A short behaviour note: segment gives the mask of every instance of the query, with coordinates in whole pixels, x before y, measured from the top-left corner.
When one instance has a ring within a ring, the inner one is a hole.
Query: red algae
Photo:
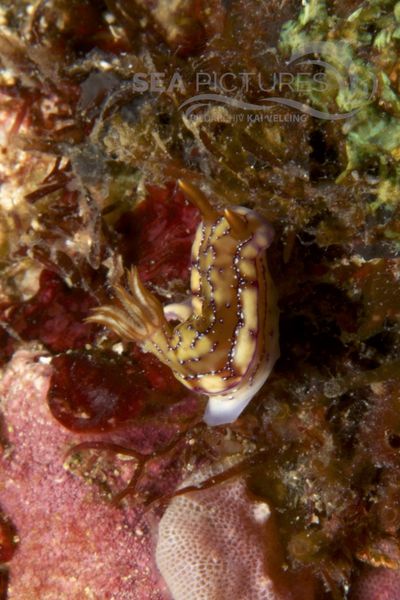
[[[0,515],[0,562],[9,562],[13,555],[16,548],[15,535],[15,531],[10,521],[3,516],[5,515]]]
[[[119,358],[115,353],[82,353],[76,352],[57,356],[52,361],[53,372],[48,398],[49,408],[55,418],[71,431],[89,432],[94,431],[99,432],[117,428],[121,422],[137,417],[141,412],[149,394],[145,379],[138,369],[130,361]]]
[[[39,289],[33,298],[22,303],[12,304],[3,310],[5,324],[9,323],[13,330],[23,341],[40,340],[50,351],[57,352],[83,347],[94,340],[96,328],[83,322],[84,318],[89,315],[89,311],[95,304],[95,300],[86,292],[78,288],[71,288],[55,273],[43,270],[40,276]]]
[[[142,280],[162,285],[172,280],[188,281],[190,262],[190,252],[196,227],[200,219],[197,209],[186,201],[183,194],[175,184],[169,184],[166,188],[149,187],[146,197],[136,208],[133,212],[125,213],[116,224],[116,230],[122,235],[121,252],[127,264],[137,264]]]
[[[110,350],[93,350],[73,351],[55,356],[51,361],[51,380],[47,398],[51,413],[62,425],[71,431],[86,433],[119,432],[143,428],[152,427],[155,433],[148,439],[157,438],[157,431],[170,427],[174,429],[196,417],[201,401],[196,397],[191,400],[185,389],[178,383],[166,367],[160,369],[152,356],[142,354],[136,350],[119,355]],[[183,410],[184,405],[187,414],[175,419],[172,415]]]

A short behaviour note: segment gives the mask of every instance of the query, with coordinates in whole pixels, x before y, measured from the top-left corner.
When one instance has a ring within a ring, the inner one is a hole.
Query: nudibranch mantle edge
[[[267,265],[266,250],[273,240],[273,229],[262,217],[250,209],[236,206],[220,212],[213,207],[203,193],[186,181],[180,181],[179,185],[189,200],[199,208],[203,219],[197,229],[191,252],[191,297],[187,302],[163,307],[157,297],[142,284],[135,266],[128,273],[129,292],[118,284],[114,290],[120,306],[110,305],[96,308],[88,320],[105,325],[125,339],[139,343],[144,351],[150,352],[171,369],[178,380],[190,390],[209,396],[203,421],[212,426],[234,422],[267,379],[279,355],[278,310],[276,292]]]

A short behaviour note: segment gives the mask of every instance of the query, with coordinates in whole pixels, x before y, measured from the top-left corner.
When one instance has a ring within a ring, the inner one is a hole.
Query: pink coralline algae
[[[352,589],[350,600],[399,600],[400,596],[400,571],[380,567],[378,568],[365,568]]]
[[[146,530],[137,525],[138,509],[115,506],[99,499],[92,487],[63,468],[64,454],[78,439],[62,428],[52,417],[46,404],[46,395],[49,383],[49,365],[38,363],[38,357],[27,351],[19,351],[7,367],[1,386],[7,442],[2,458],[0,505],[15,527],[18,540],[18,547],[10,563],[9,600],[59,600],[64,597],[73,600],[91,599],[136,600],[162,600],[166,597],[152,563],[152,545]]]

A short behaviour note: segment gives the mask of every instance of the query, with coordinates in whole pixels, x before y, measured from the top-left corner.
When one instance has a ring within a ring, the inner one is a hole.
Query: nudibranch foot
[[[178,181],[180,187],[201,212],[203,220],[198,227],[192,248],[191,295],[187,302],[163,307],[156,297],[143,285],[135,268],[128,273],[129,292],[119,285],[114,288],[120,307],[106,306],[95,309],[89,321],[104,324],[122,337],[140,343],[143,350],[154,354],[162,362],[171,368],[176,378],[190,390],[209,396],[209,403],[204,419],[210,426],[233,422],[263,385],[279,355],[278,334],[278,312],[275,289],[269,273],[265,252],[274,237],[272,227],[254,211],[243,207],[234,207],[219,211],[213,207],[203,193],[187,181]]]

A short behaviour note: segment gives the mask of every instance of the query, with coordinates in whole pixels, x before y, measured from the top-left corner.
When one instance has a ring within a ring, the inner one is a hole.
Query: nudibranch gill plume
[[[278,329],[278,313],[276,293],[267,265],[266,252],[273,238],[273,228],[253,210],[236,206],[220,212],[213,207],[203,193],[187,181],[179,181],[179,185],[188,198],[201,212],[202,220],[197,230],[191,252],[191,296],[185,303],[163,306],[153,293],[148,290],[140,280],[137,269],[133,267],[127,274],[129,292],[119,284],[113,289],[121,306],[110,305],[96,308],[88,320],[105,325],[123,338],[139,343],[144,351],[151,352],[163,363],[171,368],[176,378],[186,387],[209,397],[204,419],[208,425],[218,425],[233,422],[240,414],[267,379],[279,354]]]

